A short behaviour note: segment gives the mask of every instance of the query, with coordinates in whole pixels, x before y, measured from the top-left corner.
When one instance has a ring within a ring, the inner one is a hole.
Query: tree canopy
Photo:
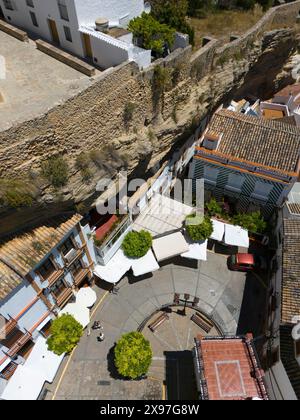
[[[123,335],[116,345],[114,353],[115,355],[115,364],[119,374],[125,378],[136,379],[147,373],[152,361],[152,351],[150,343],[140,332],[131,332]]]
[[[50,332],[50,336],[47,341],[48,349],[52,351],[57,355],[61,355],[64,353],[70,353],[75,347],[78,343],[83,333],[83,328],[81,324],[74,319],[74,317],[68,314],[63,314],[53,321],[51,327]]]
[[[139,40],[140,47],[147,49],[152,50],[152,52],[160,56],[163,54],[165,47],[171,48],[174,42],[175,29],[172,28],[166,24],[161,23],[150,14],[144,13],[143,12],[142,16],[134,18],[129,22],[128,29],[132,32],[134,37]]]
[[[140,232],[132,231],[127,234],[122,244],[122,248],[126,256],[130,258],[140,258],[146,255],[152,245],[152,236],[148,231],[142,230]]]
[[[186,17],[188,13],[189,4],[189,0],[151,0],[152,10],[152,15],[161,23],[166,24],[175,29],[179,32],[188,34],[192,45],[194,44],[194,38],[195,34],[193,29],[187,21]]]
[[[213,232],[213,226],[212,222],[209,217],[206,216],[197,222],[198,216],[193,215],[186,217],[186,230],[190,238],[194,241],[200,241],[205,240],[209,238]]]
[[[236,225],[238,225],[254,233],[263,233],[266,231],[267,225],[259,211],[251,213],[240,213],[236,215],[232,218],[232,222]]]

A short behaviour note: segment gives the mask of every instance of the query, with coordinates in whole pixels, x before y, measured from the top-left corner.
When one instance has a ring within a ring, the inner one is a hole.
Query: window
[[[65,0],[58,0],[58,6],[60,14],[61,19],[67,21],[69,21],[69,19],[67,7],[65,3]]]
[[[66,26],[63,26],[66,40],[70,42],[72,42],[72,37],[70,28]]]
[[[242,186],[244,182],[245,178],[241,175],[235,174],[230,174],[228,178],[227,184],[225,188],[231,191],[236,192],[241,192]]]
[[[300,340],[298,340],[295,344],[295,349],[296,357],[299,357],[300,355]]]
[[[14,10],[14,8],[11,0],[3,0],[4,5],[5,9],[10,10]]]
[[[30,14],[32,22],[35,27],[38,27],[39,26],[37,21],[35,13],[30,11]]]
[[[219,171],[218,168],[217,168],[206,166],[204,169],[204,176],[205,182],[215,186],[216,184],[217,179]]]
[[[259,200],[266,201],[268,200],[270,192],[272,191],[273,187],[273,186],[267,183],[261,182],[262,181],[257,181],[253,192],[251,195],[251,197]]]
[[[28,6],[34,8],[34,5],[33,0],[26,0],[27,7]]]
[[[66,256],[73,248],[74,250],[74,244],[72,239],[71,237],[67,239],[61,247],[61,251],[64,256]]]
[[[75,263],[74,262],[70,268],[70,270],[73,276],[76,276],[77,275],[79,271],[81,271],[83,267],[82,268],[82,264],[80,260],[77,260]]]
[[[40,267],[39,272],[44,279],[47,279],[48,276],[52,274],[55,270],[55,268],[51,260],[49,259]]]

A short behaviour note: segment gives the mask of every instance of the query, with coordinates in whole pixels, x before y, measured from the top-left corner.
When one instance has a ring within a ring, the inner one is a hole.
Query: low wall
[[[65,52],[58,48],[40,39],[36,41],[37,49],[64,63],[65,64],[90,77],[96,74],[95,68],[91,66],[82,60],[81,60],[66,52]]]
[[[15,27],[2,20],[0,20],[0,30],[24,42],[28,42],[29,40],[28,36],[26,32]]]

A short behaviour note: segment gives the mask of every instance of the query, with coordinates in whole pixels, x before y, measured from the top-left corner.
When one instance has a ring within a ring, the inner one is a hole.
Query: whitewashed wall
[[[33,0],[34,4],[34,8],[27,6],[26,1],[24,0],[12,0],[15,10],[6,10],[2,0],[0,2],[6,21],[26,30],[34,33],[51,42],[52,40],[51,34],[48,23],[48,18],[54,20],[55,20],[59,36],[61,47],[79,56],[84,57],[84,53],[81,35],[78,31],[78,24],[74,2],[73,0],[65,0],[65,3],[68,9],[69,21],[61,20],[57,0]],[[72,43],[66,40],[63,26],[66,26],[70,28],[72,37]],[[33,25],[30,15],[30,11],[35,13],[39,26],[37,27]]]
[[[110,22],[115,23],[119,23],[126,26],[131,19],[137,16],[141,15],[144,10],[144,0],[73,0],[75,4],[77,12],[78,20],[79,24],[89,24],[94,23],[96,18],[103,17],[107,18]]]

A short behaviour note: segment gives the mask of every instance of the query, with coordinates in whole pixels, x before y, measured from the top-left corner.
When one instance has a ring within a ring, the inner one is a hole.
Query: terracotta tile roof
[[[280,122],[234,112],[226,109],[221,109],[215,113],[210,123],[208,131],[223,135],[218,148],[217,152],[232,157],[250,162],[256,163],[256,166],[262,165],[283,171],[292,172],[296,171],[300,150],[300,128]]]
[[[202,378],[206,379],[207,393],[206,399],[213,400],[240,400],[256,398],[267,399],[266,391],[262,382],[262,372],[259,368],[257,361],[253,353],[253,349],[250,341],[243,338],[213,339],[207,338],[198,341],[198,357],[201,353],[202,365]]]
[[[290,212],[291,213],[295,215],[300,215],[300,203],[295,203],[287,202],[287,206]]]
[[[283,255],[283,262],[282,289],[281,319],[283,323],[291,323],[294,316],[300,316],[300,219],[285,219],[284,222]]]
[[[277,92],[275,96],[288,96],[292,95],[295,96],[299,94],[300,92],[300,84],[296,84],[292,85],[289,85],[284,88],[278,92]]]
[[[5,242],[0,243],[0,299],[3,299],[17,287],[22,281],[22,277],[26,276],[64,237],[74,227],[75,227],[82,218],[82,216],[76,214],[72,216],[64,216],[49,221],[42,226],[37,227],[25,232],[22,232],[12,238],[8,238]]]
[[[276,120],[279,122],[280,122],[296,126],[297,125],[296,121],[295,116],[286,116],[284,117]]]

